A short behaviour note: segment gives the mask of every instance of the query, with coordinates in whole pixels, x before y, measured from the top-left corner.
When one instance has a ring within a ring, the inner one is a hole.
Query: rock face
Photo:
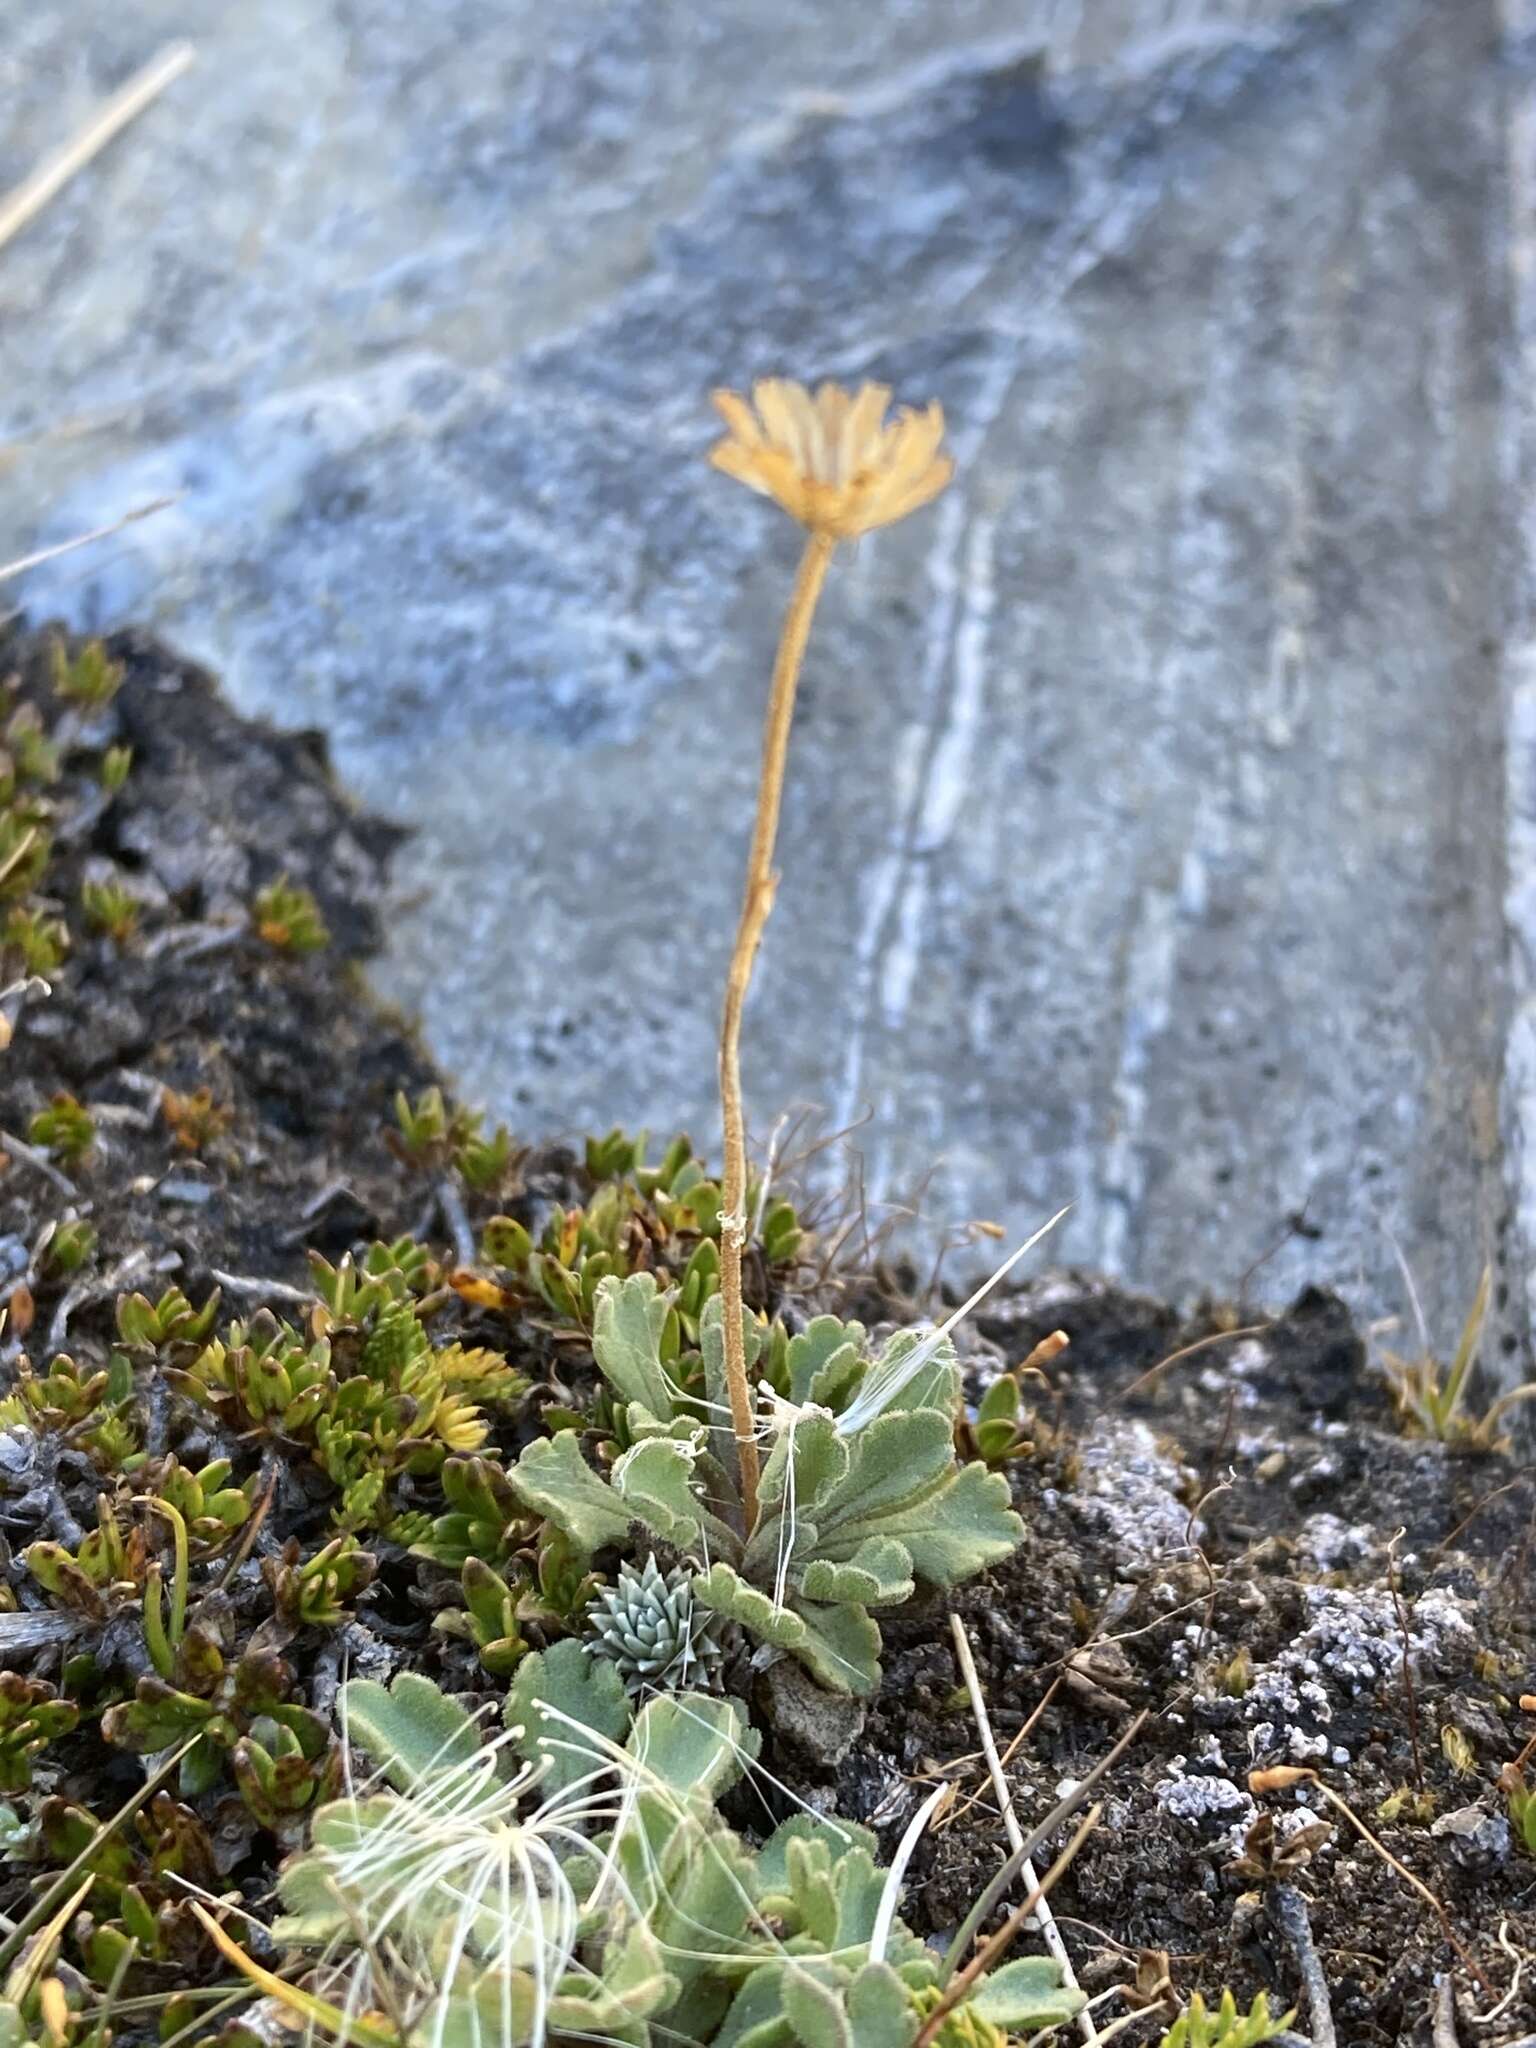
[[[1368,1310],[1402,1306],[1387,1231],[1402,1243],[1438,1336],[1451,1338],[1488,1252],[1501,1256],[1508,1327],[1521,1334],[1536,1185],[1521,1126],[1536,1080],[1525,945],[1536,930],[1536,701],[1527,677],[1521,396],[1533,165],[1528,0],[913,0],[880,8],[743,0],[721,10],[647,0],[292,0],[212,11],[172,0],[38,0],[0,51],[0,180],[18,176],[171,33],[197,36],[199,67],[3,253],[0,549],[11,555],[174,489],[177,506],[22,583],[23,602],[83,622],[147,621],[220,670],[240,707],[326,728],[356,794],[412,825],[383,987],[415,1010],[462,1085],[531,1133],[619,1119],[714,1133],[714,1019],[745,844],[767,667],[798,541],[783,517],[704,468],[710,386],[767,371],[879,378],[948,408],[961,477],[938,506],[836,563],[806,673],[782,843],[783,889],[762,956],[744,1056],[758,1133],[795,1102],[853,1121],[873,1196],[925,1188],[930,1221],[991,1214],[1020,1234],[1071,1200],[1054,1252],[1169,1288],[1235,1284],[1267,1252],[1260,1293],[1331,1279]]]

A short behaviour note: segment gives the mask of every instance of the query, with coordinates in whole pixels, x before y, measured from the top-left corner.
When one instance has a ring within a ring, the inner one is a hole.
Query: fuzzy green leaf
[[[917,2033],[918,2020],[896,1971],[887,1962],[869,1963],[856,1974],[845,1995],[846,2010],[859,2048],[909,2048]]]
[[[937,1409],[953,1422],[961,1391],[961,1374],[952,1341],[947,1336],[934,1348],[930,1357],[916,1369],[911,1379],[892,1398],[885,1411],[891,1413],[928,1408]],[[900,1377],[904,1362],[920,1347],[931,1342],[927,1333],[905,1330],[894,1333],[867,1374],[866,1384],[878,1384],[890,1377]]]
[[[948,1588],[1010,1555],[1023,1537],[1023,1522],[1013,1510],[1007,1477],[973,1461],[955,1472],[952,1482],[904,1512],[844,1523],[833,1542],[822,1546],[839,1554],[854,1537],[895,1539],[909,1552],[916,1576],[934,1585]]]
[[[503,1972],[487,1970],[471,1980],[465,1991],[446,1998],[432,2016],[431,2026],[434,2048],[486,2048],[489,2043],[503,2043],[508,2048],[534,2039],[541,2000],[533,1975],[521,1969]]]
[[[631,1447],[614,1464],[612,1482],[614,1491],[622,1498],[632,1518],[641,1520],[666,1542],[685,1549],[697,1543],[700,1533],[700,1506],[692,1490],[696,1454],[692,1445],[671,1437],[653,1437]]]
[[[623,1543],[635,1513],[606,1482],[585,1463],[576,1431],[567,1431],[528,1443],[508,1477],[515,1495],[526,1506],[554,1523],[585,1559],[606,1545]]]
[[[639,1403],[662,1421],[671,1416],[675,1403],[660,1358],[661,1337],[672,1301],[672,1293],[659,1291],[653,1274],[636,1273],[621,1281],[610,1274],[599,1282],[594,1303],[593,1352],[598,1367],[624,1403]]]
[[[781,1963],[773,1962],[754,1970],[743,1982],[715,2038],[713,2048],[775,2048],[791,2039],[789,2024],[783,2014],[782,1991],[783,1971]]]
[[[602,1989],[609,1999],[619,2002],[622,2012],[631,2020],[645,2018],[669,2005],[679,1990],[677,1980],[665,1971],[661,1949],[645,1920],[635,1920],[621,1940],[610,1944],[604,1955],[601,1976]]]
[[[832,1495],[805,1505],[827,1535],[856,1519],[868,1533],[880,1519],[925,1499],[952,1471],[954,1462],[953,1433],[949,1417],[934,1409],[919,1409],[879,1415],[847,1439],[852,1457],[846,1477]]]
[[[757,1860],[758,1876],[765,1893],[785,1892],[789,1885],[788,1855],[791,1843],[798,1841],[820,1842],[825,1845],[830,1861],[853,1849],[863,1849],[873,1854],[878,1846],[876,1834],[858,1823],[807,1812],[795,1814],[778,1826],[759,1850]]]
[[[1008,1962],[989,1973],[962,2007],[1008,2032],[1060,2024],[1072,2018],[1087,2003],[1083,1993],[1064,1986],[1059,1964],[1047,1957],[1027,1957]]]
[[[668,1815],[657,1818],[655,1799],[642,1797],[642,1813],[650,1823],[644,1845],[639,1829],[630,1830],[621,1856],[631,1895],[647,1906],[649,1923],[685,1993],[701,1978],[710,1983],[718,1979],[721,1957],[741,1950],[746,1934],[755,1888],[751,1856],[729,1828],[683,1816],[673,1794]]]
[[[914,1586],[911,1555],[904,1543],[884,1538],[870,1538],[860,1545],[851,1559],[844,1563],[813,1557],[800,1576],[800,1590],[807,1599],[873,1607],[901,1604],[912,1597]]]
[[[788,1926],[801,1930],[823,1950],[842,1952],[866,1946],[872,1937],[885,1887],[885,1874],[876,1864],[871,1849],[861,1845],[839,1847],[823,1838],[803,1837],[789,1842],[786,1858],[788,1877],[785,1898],[770,1902]]]
[[[780,1430],[765,1466],[759,1491],[763,1511],[785,1504],[787,1494],[793,1501],[796,1514],[804,1512],[819,1520],[817,1503],[835,1499],[848,1477],[854,1456],[847,1441],[837,1435],[835,1423],[829,1415],[807,1414]]]
[[[697,1575],[693,1582],[694,1599],[734,1620],[760,1639],[782,1648],[800,1650],[810,1633],[805,1622],[789,1608],[777,1607],[768,1595],[747,1584],[731,1566],[717,1560],[708,1572]]]
[[[864,1329],[858,1322],[845,1323],[833,1315],[815,1317],[803,1332],[790,1339],[787,1350],[788,1398],[799,1407],[811,1403],[835,1410],[841,1405],[841,1397],[862,1377]]]
[[[835,1991],[820,1982],[805,1969],[787,1963],[783,1971],[782,1998],[784,2013],[803,2048],[853,2048],[854,2036],[842,2003]]]
[[[364,1748],[398,1789],[408,1793],[430,1782],[440,1785],[444,1773],[464,1766],[479,1754],[481,1746],[475,1725],[466,1712],[423,1675],[407,1672],[398,1674],[388,1689],[374,1680],[351,1680],[341,1688],[340,1704],[348,1740]]]
[[[698,1791],[715,1801],[736,1781],[747,1764],[757,1758],[762,1737],[748,1726],[740,1707],[726,1698],[702,1694],[666,1694],[650,1699],[637,1716],[626,1747],[649,1776],[685,1796]]]
[[[514,1735],[514,1745],[528,1763],[549,1759],[547,1786],[555,1792],[609,1760],[601,1742],[584,1742],[583,1728],[611,1742],[621,1741],[630,1726],[632,1710],[619,1673],[611,1662],[590,1656],[580,1641],[565,1639],[543,1652],[529,1653],[518,1665],[508,1692],[505,1715],[509,1728],[523,1732]]]
[[[337,1862],[388,1838],[391,1822],[397,1819],[398,1803],[391,1795],[381,1794],[337,1801],[318,1808],[313,1818],[310,1840],[311,1852],[285,1862],[278,1879],[278,1895],[286,1911],[274,1924],[273,1935],[283,1945],[323,1945],[350,1923],[346,1902],[338,1890],[333,1872]],[[409,1867],[406,1855],[398,1855],[390,1870],[390,1882],[398,1882]]]
[[[777,1606],[767,1594],[749,1584],[729,1566],[718,1560],[709,1571],[694,1578],[694,1598],[728,1616],[765,1642],[793,1652],[822,1684],[835,1691],[863,1696],[873,1691],[879,1682],[879,1629],[861,1606],[812,1603],[796,1598],[792,1606]]]
[[[796,1614],[806,1627],[805,1640],[794,1651],[819,1682],[830,1690],[866,1697],[878,1688],[881,1674],[879,1662],[880,1631],[864,1607],[853,1605],[817,1605],[796,1603]]]

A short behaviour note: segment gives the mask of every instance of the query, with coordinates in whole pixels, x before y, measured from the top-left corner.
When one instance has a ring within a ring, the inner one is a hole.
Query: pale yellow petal
[[[935,402],[920,410],[905,408],[889,421],[890,387],[869,382],[852,394],[829,379],[812,390],[795,380],[765,376],[752,384],[751,402],[727,390],[712,395],[730,432],[709,453],[715,467],[775,501],[805,526],[845,539],[893,522],[937,496],[951,478],[953,464],[939,452],[944,430],[943,409]]]
[[[882,502],[879,524],[891,524],[903,518],[938,496],[950,482],[954,471],[953,459],[945,456],[937,459],[915,478],[905,481]]]
[[[796,408],[801,432],[802,469],[805,475],[819,484],[835,484],[830,464],[830,451],[822,409],[818,399],[802,391],[802,404]]]
[[[712,402],[723,418],[729,430],[737,439],[750,446],[758,445],[762,438],[759,423],[749,403],[737,393],[722,388],[711,393]]]
[[[889,473],[905,476],[920,475],[935,455],[943,433],[942,411],[935,406],[922,413],[903,411],[892,429],[887,452]]]
[[[803,476],[814,479],[821,475],[818,455],[820,427],[815,402],[810,392],[799,383],[787,383],[785,392],[786,402],[793,425],[794,435],[791,445],[791,451]]]
[[[769,487],[762,477],[758,451],[745,448],[738,441],[727,438],[716,442],[709,451],[709,461],[718,469],[753,489],[768,494]]]
[[[799,457],[798,432],[789,395],[794,387],[779,379],[761,379],[754,386],[753,397],[769,443],[787,453]]]
[[[828,484],[837,487],[845,480],[841,464],[841,434],[848,401],[845,393],[832,382],[824,382],[816,391],[814,405],[816,423],[815,462],[817,475]]]
[[[883,434],[883,423],[891,396],[890,387],[877,383],[866,383],[852,400],[845,428],[845,443],[847,450],[848,473],[850,477],[871,466],[877,455]]]
[[[760,460],[760,470],[766,490],[796,518],[805,520],[808,496],[801,466],[789,455],[776,450],[765,450]]]

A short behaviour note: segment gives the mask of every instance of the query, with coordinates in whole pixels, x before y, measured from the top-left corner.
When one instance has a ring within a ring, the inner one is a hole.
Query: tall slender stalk
[[[746,1200],[747,1160],[739,1059],[741,1021],[758,946],[772,907],[777,880],[773,862],[797,684],[813,616],[836,544],[834,535],[815,529],[808,534],[783,627],[773,671],[765,727],[756,814],[741,912],[728,972],[720,1036],[719,1071],[724,1137],[723,1206],[721,1216],[721,1291],[723,1302],[725,1373],[739,1463],[746,1531],[755,1527],[760,1467],[745,1353],[743,1321],[742,1260],[747,1231]]]
[[[745,1353],[741,1267],[746,1235],[746,1146],[739,1066],[741,1020],[756,952],[773,903],[776,881],[772,866],[798,676],[813,615],[836,544],[893,523],[939,495],[954,473],[952,459],[940,450],[945,420],[937,402],[918,412],[905,407],[888,421],[889,387],[867,382],[855,395],[826,382],[814,394],[793,380],[766,377],[753,384],[751,401],[723,389],[712,394],[728,432],[709,452],[714,466],[777,503],[808,532],[773,671],[754,828],[741,914],[726,987],[719,1055],[724,1151],[721,1227],[721,1291],[724,1314],[724,1362],[747,1534],[755,1527],[760,1470]]]

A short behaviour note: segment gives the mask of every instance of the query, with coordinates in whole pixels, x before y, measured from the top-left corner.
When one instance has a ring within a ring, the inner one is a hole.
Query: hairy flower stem
[[[760,1469],[743,1334],[742,1256],[746,1237],[746,1141],[739,1064],[740,1025],[755,958],[773,902],[776,884],[773,862],[797,683],[813,615],[836,544],[831,534],[812,530],[802,556],[775,660],[765,727],[756,815],[741,913],[728,972],[720,1038],[719,1069],[724,1139],[724,1168],[720,1247],[726,1382],[739,1461],[746,1534],[755,1528]]]

